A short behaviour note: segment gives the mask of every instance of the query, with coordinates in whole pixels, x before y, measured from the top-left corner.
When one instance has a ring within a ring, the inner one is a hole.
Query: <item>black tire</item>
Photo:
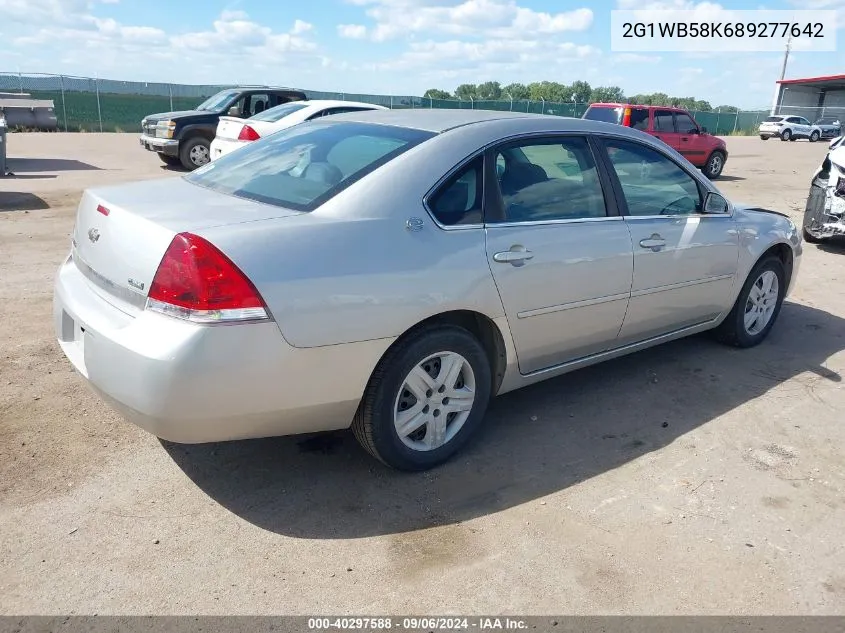
[[[809,141],[814,143],[818,141],[819,140],[821,136],[819,132],[817,131],[813,131],[809,137]]]
[[[191,171],[207,163],[210,158],[210,142],[206,139],[202,137],[194,137],[180,143],[179,158],[181,163],[184,168]],[[206,157],[205,162],[200,158],[204,155]]]
[[[418,471],[429,469],[446,461],[466,443],[481,424],[491,397],[492,379],[490,359],[479,341],[466,329],[452,325],[442,326],[434,325],[420,330],[392,347],[377,366],[367,386],[352,425],[355,437],[366,451],[387,465],[399,470]],[[469,364],[475,379],[475,400],[463,425],[452,438],[438,448],[430,450],[416,450],[406,445],[395,428],[394,415],[397,400],[406,378],[412,369],[431,356],[443,352],[453,352],[461,355]]]
[[[731,311],[725,319],[715,330],[716,337],[723,343],[737,347],[746,348],[756,346],[766,338],[777,319],[781,309],[787,287],[787,281],[784,266],[780,259],[774,256],[770,256],[763,259],[755,265],[745,282]],[[771,271],[776,275],[778,283],[778,294],[773,312],[767,324],[758,332],[750,333],[746,330],[744,321],[746,308],[752,288],[766,271]]]
[[[760,139],[764,141],[770,140],[769,139],[769,137],[764,135],[760,135]]]
[[[719,151],[714,151],[708,158],[702,171],[707,178],[712,180],[718,178],[721,174],[723,170],[725,161],[725,155]]]
[[[181,166],[181,161],[179,157],[169,156],[162,153],[158,153],[158,157],[160,158],[162,162],[169,166]]]
[[[793,138],[791,130],[787,129],[781,132],[780,137],[782,141],[788,141],[792,139]]]
[[[813,184],[810,190],[805,209],[802,225],[802,234],[805,241],[814,244],[822,242],[824,238],[813,235],[810,231],[810,227],[816,224],[822,224],[824,215],[825,195],[824,189]]]

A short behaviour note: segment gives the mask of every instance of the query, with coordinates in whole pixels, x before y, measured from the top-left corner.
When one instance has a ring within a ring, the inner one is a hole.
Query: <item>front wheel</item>
[[[820,138],[820,133],[817,131],[813,131],[810,136],[809,139],[810,142],[817,142]]]
[[[444,462],[462,447],[482,423],[491,395],[492,383],[490,362],[484,348],[468,330],[454,326],[433,326],[424,329],[397,344],[382,359],[371,377],[353,422],[352,428],[357,440],[372,455],[393,468],[409,471],[426,470]]]
[[[717,337],[727,344],[743,348],[754,347],[767,337],[779,314],[787,287],[786,275],[783,263],[776,257],[772,256],[764,259],[757,264],[749,275],[731,311],[716,331]]]
[[[210,144],[207,139],[200,137],[194,137],[180,144],[179,158],[182,165],[189,170],[193,170],[208,163],[210,159]]]
[[[824,240],[819,229],[824,222],[825,198],[825,190],[813,184],[810,191],[805,208],[802,226],[802,232],[804,240],[809,243],[818,243]]]
[[[703,170],[704,175],[709,179],[714,179],[719,177],[723,169],[725,161],[725,157],[723,153],[715,150],[710,156],[707,161]]]

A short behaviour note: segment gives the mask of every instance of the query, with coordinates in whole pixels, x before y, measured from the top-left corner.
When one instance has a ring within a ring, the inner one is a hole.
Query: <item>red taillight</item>
[[[97,211],[103,215],[108,216],[110,212],[110,210],[102,205],[98,205],[97,207]]]
[[[208,241],[190,233],[181,233],[174,237],[159,265],[149,290],[147,308],[162,313],[196,322],[207,323],[262,319],[269,319],[264,302],[256,289],[239,268],[220,251]]]
[[[238,140],[243,141],[253,141],[258,140],[260,136],[253,128],[248,125],[243,125],[239,134]]]
[[[622,125],[626,127],[630,127],[631,117],[631,108],[625,108],[623,112]]]

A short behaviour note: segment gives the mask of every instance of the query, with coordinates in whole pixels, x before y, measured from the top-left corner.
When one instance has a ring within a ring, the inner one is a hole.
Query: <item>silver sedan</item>
[[[346,114],[300,125],[257,142],[185,176],[85,191],[80,203],[70,253],[56,275],[54,306],[56,335],[67,357],[100,395],[128,419],[160,437],[176,442],[197,443],[351,428],[366,450],[390,466],[411,470],[430,468],[452,456],[481,426],[491,397],[586,366],[709,329],[732,346],[751,347],[766,338],[796,277],[802,252],[801,236],[789,218],[768,210],[734,205],[677,152],[643,132],[609,124],[561,117],[460,110],[408,110]]]

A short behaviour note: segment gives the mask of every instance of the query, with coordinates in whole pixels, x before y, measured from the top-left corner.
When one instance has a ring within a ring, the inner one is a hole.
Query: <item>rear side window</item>
[[[449,226],[465,224],[480,224],[483,220],[482,212],[483,172],[483,157],[480,156],[449,179],[429,200],[429,206],[434,216],[442,225]]]
[[[630,117],[630,127],[640,130],[647,130],[649,123],[649,111],[646,109],[632,109]]]
[[[622,108],[604,107],[600,107],[590,106],[582,118],[589,120],[599,121],[618,124],[621,123],[622,113]]]
[[[411,148],[435,135],[430,132],[398,127],[350,122],[332,122],[324,120],[298,125],[249,144],[238,151],[224,156],[185,176],[186,181],[218,192],[273,205],[304,211],[313,210],[353,183]]]
[[[764,122],[781,122],[784,118],[780,116],[770,116],[765,119],[764,118]]]
[[[673,132],[675,131],[673,119],[673,112],[669,110],[655,110],[654,115],[654,130],[658,132]]]

